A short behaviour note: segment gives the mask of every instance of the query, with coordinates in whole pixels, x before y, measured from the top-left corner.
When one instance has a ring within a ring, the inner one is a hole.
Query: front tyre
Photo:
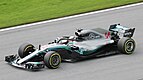
[[[21,45],[18,50],[18,55],[21,57],[19,58],[23,58],[31,53],[35,51],[35,47],[31,44],[27,43],[25,43]]]
[[[47,53],[46,53],[44,57],[44,62],[47,67],[51,69],[55,69],[58,68],[61,62],[61,56],[56,52],[52,51]]]
[[[117,47],[118,46],[119,51],[125,54],[132,54],[134,52],[135,48],[135,41],[131,38],[124,37],[122,38],[118,41]]]

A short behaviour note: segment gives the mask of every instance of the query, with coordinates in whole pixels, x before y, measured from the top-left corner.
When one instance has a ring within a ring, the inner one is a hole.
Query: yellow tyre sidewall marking
[[[57,53],[55,53],[51,55],[49,60],[50,62],[50,66],[54,68],[60,67],[59,66],[59,65],[61,62],[61,56]],[[59,57],[60,61],[58,65],[57,66],[53,66],[52,63],[52,57],[54,56],[57,55]]]
[[[31,47],[32,47],[32,45],[28,45],[24,50],[25,53],[27,49]]]
[[[132,42],[134,46],[133,47],[135,47],[134,41],[131,39],[132,40],[127,40],[124,45],[124,49],[126,53],[131,54],[132,52],[133,51],[128,52],[126,48],[127,48],[127,45],[125,45],[129,42]],[[135,48],[133,48],[133,49],[134,49]]]

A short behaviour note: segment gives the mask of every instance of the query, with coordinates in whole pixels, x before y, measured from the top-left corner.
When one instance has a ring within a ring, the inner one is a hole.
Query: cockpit
[[[98,34],[91,30],[86,30],[80,29],[75,32],[75,36],[65,36],[59,37],[53,42],[61,44],[66,44],[70,42],[71,41],[75,41],[79,42],[84,41],[98,39],[102,37],[102,36]]]

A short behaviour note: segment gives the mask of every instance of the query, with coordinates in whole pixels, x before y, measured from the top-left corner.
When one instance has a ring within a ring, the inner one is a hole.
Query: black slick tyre
[[[135,49],[135,41],[131,38],[124,37],[122,38],[118,41],[117,47],[118,46],[119,51],[125,54],[129,54],[128,55],[133,53]]]
[[[49,51],[51,52],[46,53],[44,57],[44,62],[47,67],[51,69],[55,69],[58,68],[61,62],[61,58],[60,54],[54,51]]]
[[[28,43],[25,43],[21,45],[18,50],[18,55],[21,57],[19,58],[23,58],[29,54],[35,51],[35,47],[33,45]]]

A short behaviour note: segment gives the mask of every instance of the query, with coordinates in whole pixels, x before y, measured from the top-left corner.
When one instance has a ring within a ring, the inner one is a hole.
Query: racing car
[[[44,68],[45,66],[51,69],[55,69],[59,67],[61,63],[61,62],[65,61],[70,62],[74,62],[85,59],[89,58],[98,57],[114,54],[118,53],[131,54],[134,52],[136,43],[135,42],[133,38],[132,40],[133,33],[134,35],[135,28],[130,28],[123,26],[119,24],[112,24],[114,25],[110,25],[109,30],[107,30],[99,28],[91,29],[79,29],[75,31],[75,35],[73,36],[65,36],[59,37],[53,41],[45,45],[41,46],[40,44],[38,48],[37,48],[33,45],[29,43],[25,43],[20,46],[18,52],[18,54],[14,55],[5,56],[5,61],[9,63],[11,65],[20,68],[29,69],[31,70]]]

